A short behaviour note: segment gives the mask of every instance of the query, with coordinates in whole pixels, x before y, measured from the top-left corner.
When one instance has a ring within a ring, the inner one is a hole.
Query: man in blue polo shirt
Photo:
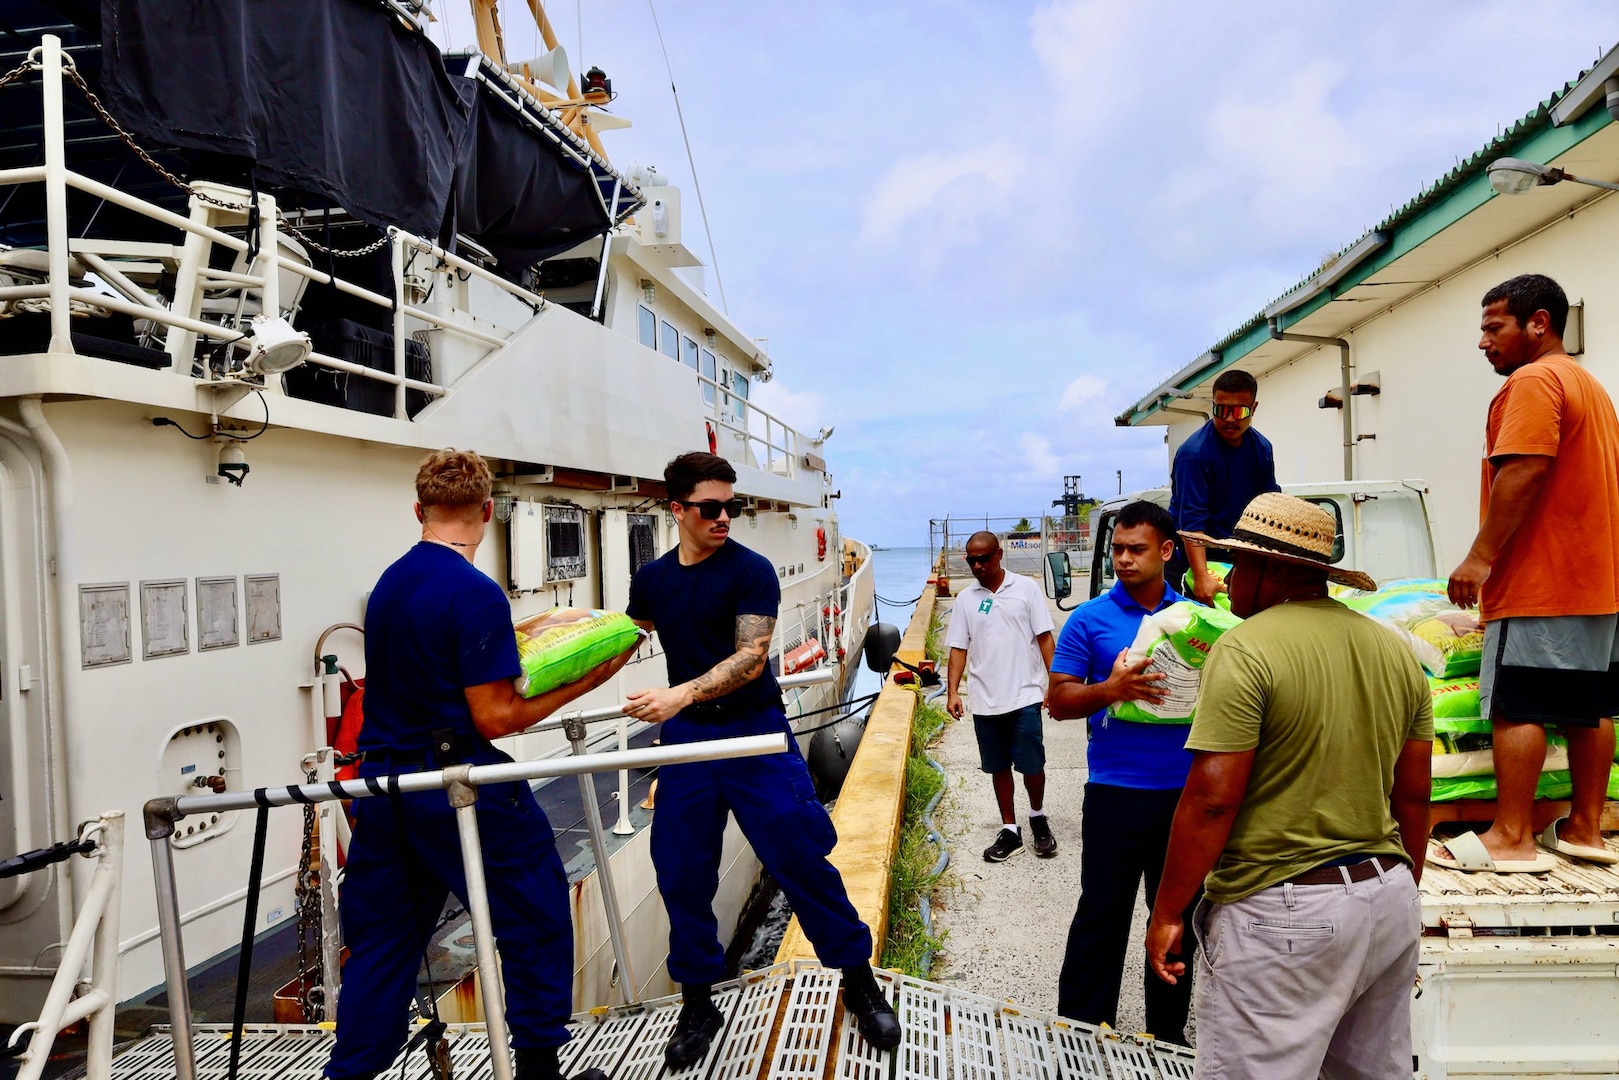
[[[1188,727],[1130,722],[1110,717],[1106,707],[1120,701],[1160,701],[1162,674],[1143,674],[1147,661],[1131,662],[1125,656],[1144,616],[1184,599],[1164,579],[1165,564],[1174,550],[1175,527],[1167,511],[1152,502],[1136,501],[1120,510],[1110,543],[1117,584],[1108,592],[1073,610],[1058,637],[1046,705],[1055,720],[1088,717],[1087,775],[1081,821],[1081,896],[1070,928],[1059,983],[1059,1014],[1086,1023],[1117,1024],[1117,1003],[1140,882],[1145,876],[1149,908],[1157,893],[1175,809],[1193,758],[1184,748]],[[1184,1044],[1191,993],[1190,978],[1169,986],[1143,967],[1147,1028],[1162,1041]],[[1188,952],[1194,945],[1188,905],[1183,941]]]
[[[1179,531],[1204,533],[1217,538],[1228,538],[1250,500],[1261,493],[1279,491],[1271,442],[1250,426],[1257,406],[1257,380],[1247,371],[1228,369],[1214,381],[1212,417],[1177,449],[1172,466],[1170,515]],[[1192,597],[1204,604],[1212,604],[1220,583],[1207,566],[1209,559],[1230,558],[1225,552],[1196,545],[1180,544],[1166,570],[1168,583],[1179,587],[1188,568],[1192,574]]]

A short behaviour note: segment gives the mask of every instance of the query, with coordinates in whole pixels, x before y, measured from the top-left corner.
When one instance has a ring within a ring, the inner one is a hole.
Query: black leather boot
[[[540,1047],[518,1048],[514,1051],[515,1063],[515,1080],[562,1080],[558,1058],[558,1047]],[[601,1069],[592,1068],[576,1075],[572,1080],[609,1080]]]
[[[842,969],[844,992],[843,997],[845,1012],[854,1016],[861,1036],[874,1047],[880,1050],[893,1050],[901,1041],[901,1029],[894,1011],[879,988],[869,963]]]
[[[723,1025],[723,1016],[711,1001],[711,988],[706,985],[683,986],[683,1006],[674,1031],[665,1047],[665,1062],[671,1071],[683,1070],[702,1060],[707,1053],[713,1039]]]

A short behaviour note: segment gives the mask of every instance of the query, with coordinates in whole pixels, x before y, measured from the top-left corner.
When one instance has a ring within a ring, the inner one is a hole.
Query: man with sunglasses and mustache
[[[658,631],[671,685],[629,694],[624,711],[629,717],[661,724],[664,746],[747,735],[788,733],[788,752],[769,756],[668,765],[661,768],[650,852],[671,926],[667,970],[682,986],[683,1008],[664,1052],[669,1069],[676,1072],[702,1061],[724,1018],[712,1001],[712,985],[726,974],[714,908],[727,814],[732,814],[766,870],[780,885],[822,964],[842,969],[845,1007],[866,1040],[882,1051],[897,1047],[901,1029],[869,966],[874,939],[849,900],[840,875],[828,858],[838,837],[793,740],[769,657],[780,601],[780,586],[773,564],[729,537],[730,524],[743,507],[734,494],[735,470],[724,458],[696,451],[673,459],[663,471],[670,507],[679,528],[679,546],[635,572],[627,614],[645,629]]]
[[[1251,373],[1233,368],[1222,373],[1214,382],[1212,417],[1177,449],[1172,469],[1170,513],[1179,532],[1196,532],[1220,538],[1229,537],[1244,509],[1256,495],[1281,490],[1276,480],[1273,448],[1269,440],[1250,426],[1257,406],[1257,381]],[[1165,567],[1167,581],[1179,589],[1189,568],[1192,576],[1191,596],[1201,603],[1211,605],[1222,586],[1207,564],[1213,560],[1231,561],[1229,554],[1219,549],[1178,543],[1174,556]]]

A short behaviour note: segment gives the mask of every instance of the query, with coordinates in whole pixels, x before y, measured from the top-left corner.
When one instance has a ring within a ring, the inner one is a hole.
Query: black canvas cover
[[[464,144],[455,185],[455,230],[475,240],[497,257],[502,272],[509,275],[608,230],[612,224],[601,193],[598,172],[571,157],[486,86],[480,86],[475,100],[470,133]]]
[[[176,147],[250,161],[255,179],[267,187],[317,193],[376,226],[398,225],[425,237],[437,235],[447,209],[469,107],[432,43],[373,0],[102,0],[103,90],[110,111],[141,138]]]

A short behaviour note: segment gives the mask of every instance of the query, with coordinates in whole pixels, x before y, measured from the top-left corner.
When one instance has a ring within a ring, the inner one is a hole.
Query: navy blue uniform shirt
[[[460,737],[465,757],[487,761],[491,755],[503,757],[475,730],[464,689],[518,676],[521,670],[509,601],[500,586],[452,548],[422,540],[386,570],[371,593],[365,615],[366,686],[363,702],[364,722],[358,742],[360,750],[389,750],[414,753],[429,748],[432,731],[451,726]]]
[[[1177,449],[1172,469],[1170,514],[1178,530],[1203,532],[1217,538],[1229,538],[1246,505],[1258,494],[1281,490],[1276,480],[1272,443],[1251,427],[1238,447],[1230,447],[1220,438],[1211,421],[1206,423]]]
[[[1159,790],[1183,788],[1193,756],[1184,747],[1190,725],[1152,724],[1110,718],[1105,707],[1088,718],[1087,764],[1091,783],[1130,788]],[[1109,592],[1085,602],[1071,612],[1056,643],[1051,671],[1076,677],[1093,684],[1107,681],[1118,653],[1129,646],[1134,639],[1147,609],[1136,603],[1122,584],[1115,584]],[[1155,612],[1186,598],[1168,586]]]
[[[736,620],[740,615],[778,616],[781,592],[775,569],[765,558],[729,538],[703,561],[689,566],[680,565],[678,546],[639,569],[632,579],[627,613],[633,619],[653,623],[666,657],[669,683],[673,687],[702,675],[737,651]],[[780,705],[781,690],[769,665],[758,677],[728,694],[707,703],[742,711]]]

